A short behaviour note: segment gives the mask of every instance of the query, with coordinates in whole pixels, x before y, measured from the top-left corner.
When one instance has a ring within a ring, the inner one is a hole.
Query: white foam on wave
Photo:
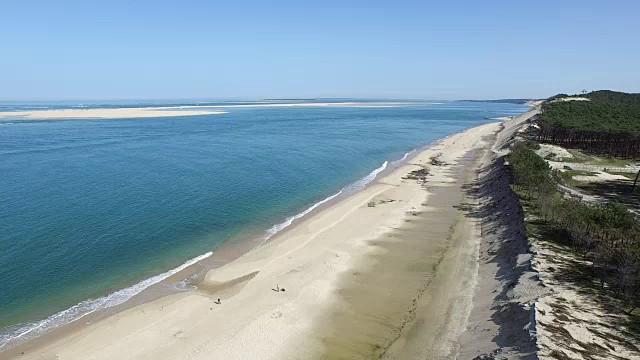
[[[273,226],[267,230],[267,233],[264,239],[265,241],[292,224],[296,220],[301,218],[309,213],[321,205],[333,199],[342,194],[347,195],[352,194],[361,190],[368,184],[374,180],[378,174],[386,168],[388,164],[387,160],[380,167],[374,170],[366,176],[346,186],[336,193],[314,204],[303,211],[293,216],[288,217],[284,221]]]
[[[363,189],[376,178],[379,173],[386,169],[389,161],[385,161],[380,167],[374,170],[366,176],[345,187],[342,191],[346,194],[352,194],[359,191]]]
[[[153,285],[212,255],[212,251],[194,258],[171,270],[144,280],[132,286],[115,292],[97,299],[91,299],[83,301],[68,309],[57,313],[43,320],[27,324],[11,331],[5,334],[0,334],[0,350],[10,344],[15,346],[19,343],[51,331],[56,328],[79,319],[98,310],[104,309],[119,305]]]
[[[314,204],[305,210],[293,216],[291,216],[286,219],[281,223],[277,224],[273,226],[267,230],[267,234],[264,239],[267,240],[280,231],[292,224],[294,220],[298,219],[306,215],[313,210],[319,206],[329,201],[338,196],[342,193],[342,189],[340,191]]]
[[[392,166],[396,166],[399,165],[405,161],[409,156],[415,152],[416,152],[416,149],[414,149],[404,154],[402,158],[392,162]]]

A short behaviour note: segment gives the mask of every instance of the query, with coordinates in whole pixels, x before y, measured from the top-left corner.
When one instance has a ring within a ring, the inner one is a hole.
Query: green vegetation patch
[[[563,101],[559,102],[548,103],[543,106],[543,111],[539,119],[541,125],[548,127],[591,131],[604,132],[640,132],[640,105],[632,104],[603,103],[590,101]]]
[[[586,97],[595,102],[607,103],[616,104],[623,104],[640,105],[640,94],[633,94],[621,92],[612,91],[608,90],[601,90],[597,91],[591,92],[586,95]]]
[[[594,176],[598,173],[594,172],[575,170],[570,170],[560,171],[556,170],[552,172],[554,178],[560,183],[566,186],[578,187],[585,182],[581,181],[575,180],[572,178],[575,176]]]
[[[508,158],[513,174],[514,188],[523,200],[524,208],[533,213],[537,221],[543,223],[547,234],[563,234],[559,237],[584,258],[590,260],[593,265],[588,274],[599,283],[601,291],[609,292],[627,304],[627,311],[632,312],[640,306],[640,223],[634,214],[628,211],[624,205],[613,201],[603,204],[590,204],[574,199],[568,199],[557,189],[555,180],[564,176],[569,178],[576,174],[589,174],[588,172],[568,171],[566,175],[556,171],[552,172],[547,163],[523,142],[515,145]],[[541,228],[533,224],[526,230],[540,232]]]
[[[542,111],[537,120],[538,128],[537,140],[571,148],[579,148],[593,154],[599,154],[622,159],[635,159],[640,157],[640,94],[630,94],[607,91],[599,91],[583,95],[592,101],[552,101],[555,97],[545,102],[542,107]]]

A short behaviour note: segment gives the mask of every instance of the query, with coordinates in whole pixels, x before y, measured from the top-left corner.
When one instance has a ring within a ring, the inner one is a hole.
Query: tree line
[[[544,221],[566,234],[570,245],[587,260],[591,262],[591,272],[593,277],[597,279],[602,290],[607,291],[624,300],[630,307],[629,313],[633,312],[640,304],[640,224],[634,215],[621,204],[613,202],[602,205],[585,203],[579,200],[566,198],[557,189],[556,184],[552,177],[552,172],[547,163],[533,151],[531,143],[521,142],[515,145],[508,158],[512,171],[514,186],[530,199],[535,210]]]
[[[640,94],[630,94],[608,91],[597,91],[584,95],[592,101],[555,101],[566,96],[561,94],[549,99],[543,104],[541,113],[538,118],[537,124],[539,128],[535,135],[538,141],[551,143],[567,147],[581,148],[589,152],[627,159],[635,159],[640,157]]]
[[[600,90],[591,92],[585,95],[585,97],[589,98],[591,101],[605,103],[632,104],[640,105],[640,94],[636,93],[627,93],[608,90]]]

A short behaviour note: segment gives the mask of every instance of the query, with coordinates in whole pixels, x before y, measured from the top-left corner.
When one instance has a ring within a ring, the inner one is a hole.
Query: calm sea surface
[[[366,176],[388,161],[400,160],[407,152],[462,130],[491,121],[486,118],[520,114],[529,108],[521,105],[453,102],[440,104],[416,103],[394,107],[343,107],[227,108],[228,114],[182,117],[137,119],[42,121],[0,120],[0,346],[12,339],[30,337],[94,309],[119,304],[187,262],[202,258],[228,239],[265,237],[277,230],[274,226],[345,188],[355,191],[373,176]],[[131,103],[54,104],[0,104],[0,111],[23,109],[180,105],[203,105],[195,102]]]

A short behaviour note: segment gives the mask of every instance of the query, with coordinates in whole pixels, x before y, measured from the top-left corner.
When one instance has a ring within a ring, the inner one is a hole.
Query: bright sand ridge
[[[391,107],[404,104],[395,102],[344,102],[342,103],[287,103],[265,104],[223,105],[187,106],[150,107],[130,108],[82,109],[63,109],[43,110],[21,111],[10,111],[0,112],[0,118],[14,117],[18,120],[48,120],[71,119],[111,119],[134,118],[169,117],[186,116],[220,114],[228,113],[222,109],[243,108],[276,107]]]
[[[225,114],[225,111],[207,109],[189,110],[181,110],[177,107],[149,107],[147,108],[120,108],[98,109],[68,109],[46,110],[0,112],[0,118],[7,117],[16,117],[17,120],[47,120],[70,119],[112,119],[135,118],[169,117],[186,116],[220,114]]]
[[[460,208],[466,200],[462,185],[473,178],[480,156],[490,148],[489,137],[500,129],[499,122],[480,126],[452,136],[416,156],[411,162],[367,188],[305,219],[269,242],[227,265],[209,272],[199,291],[170,296],[132,308],[97,322],[49,339],[44,338],[35,346],[23,345],[0,354],[1,359],[26,351],[19,359],[90,359],[276,359],[348,356],[366,358],[383,355],[389,358],[404,358],[427,354],[442,358],[455,350],[455,341],[464,328],[470,308],[476,270],[479,239],[476,225]],[[425,188],[415,180],[403,179],[409,172],[422,168],[416,164],[423,164],[431,169]],[[430,158],[436,156],[449,166],[429,166]],[[271,291],[276,285],[285,288],[284,292]],[[220,305],[213,302],[218,298],[223,299]],[[464,266],[457,265],[462,259]]]

